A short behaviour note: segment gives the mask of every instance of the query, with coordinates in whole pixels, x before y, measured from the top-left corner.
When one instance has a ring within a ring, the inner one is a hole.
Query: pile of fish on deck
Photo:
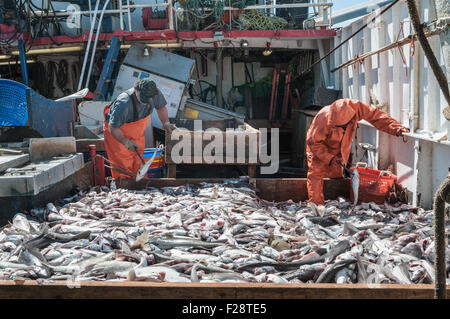
[[[434,277],[433,212],[403,204],[394,205],[367,203],[355,206],[343,199],[327,201],[325,207],[291,201],[276,203],[261,200],[245,179],[234,179],[215,184],[185,185],[177,187],[152,188],[136,191],[103,187],[95,187],[39,209],[32,209],[28,214],[17,214],[10,224],[0,230],[0,280],[35,279],[42,284],[63,280],[96,280],[170,282],[243,282],[302,283],[433,283]]]

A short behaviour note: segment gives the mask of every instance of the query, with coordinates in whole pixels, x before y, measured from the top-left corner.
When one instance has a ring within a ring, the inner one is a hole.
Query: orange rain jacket
[[[361,120],[366,120],[378,129],[387,133],[398,136],[403,132],[409,131],[399,123],[384,112],[354,99],[341,99],[336,101],[332,104],[321,109],[315,117],[307,133],[306,144],[306,153],[308,166],[307,185],[309,200],[317,204],[324,205],[323,184],[323,178],[339,178],[343,177],[343,168],[337,164],[336,159],[346,166],[350,152],[352,141],[356,132],[357,122]],[[349,122],[346,130],[336,125],[344,125]],[[330,165],[331,159],[335,160]]]

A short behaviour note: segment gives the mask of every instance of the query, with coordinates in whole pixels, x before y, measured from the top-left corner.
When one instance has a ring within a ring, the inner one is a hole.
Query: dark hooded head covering
[[[144,103],[149,103],[151,98],[156,95],[158,94],[158,90],[156,86],[155,82],[147,78],[145,78],[140,80],[136,82],[135,88],[139,91],[140,95],[140,100]]]

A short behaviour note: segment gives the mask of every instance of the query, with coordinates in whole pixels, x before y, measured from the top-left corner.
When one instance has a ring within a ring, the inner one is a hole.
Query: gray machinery
[[[245,119],[242,115],[195,100],[189,99],[187,89],[191,82],[191,77],[194,67],[195,60],[159,49],[151,48],[143,44],[134,44],[130,48],[119,70],[111,100],[114,100],[119,94],[132,87],[137,80],[145,78],[150,78],[155,82],[167,101],[168,114],[169,118],[186,118],[203,120],[204,119],[230,118]],[[152,112],[152,120],[146,130],[146,147],[152,147],[152,126],[161,129],[162,125],[157,115],[156,109]]]
[[[169,118],[175,118],[182,102],[186,89],[190,82],[190,77],[194,67],[194,60],[162,50],[148,47],[144,44],[133,44],[130,48],[119,70],[112,97],[112,101],[121,93],[131,88],[137,80],[148,78],[152,79],[163,94],[167,102],[167,106]],[[161,129],[162,126],[155,109],[152,114],[152,120],[153,126]]]

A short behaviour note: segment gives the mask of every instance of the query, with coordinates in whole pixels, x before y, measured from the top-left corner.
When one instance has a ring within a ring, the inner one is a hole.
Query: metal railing
[[[321,2],[324,0],[317,0],[317,2],[305,3],[278,4],[260,5],[256,5],[248,6],[242,9],[229,6],[223,8],[224,11],[229,11],[230,21],[232,16],[232,11],[239,10],[262,10],[279,9],[310,8],[315,7],[318,7],[319,16],[322,16],[323,23],[315,26],[327,26],[331,27],[332,23],[332,10],[333,2]],[[177,16],[175,13],[175,22],[173,16],[174,7],[171,0],[165,0],[165,3],[147,4],[136,4],[130,5],[130,1],[127,0],[127,5],[123,5],[121,0],[119,3],[119,9],[112,9],[104,10],[103,14],[119,14],[120,22],[120,29],[124,31],[123,15],[127,13],[128,19],[128,31],[132,31],[131,9],[154,8],[162,8],[166,7],[170,13],[168,15],[169,29],[174,31],[174,23],[177,24]],[[92,17],[92,10],[84,11],[75,11],[69,12],[65,11],[35,11],[35,15],[52,15],[57,17],[75,15],[88,15]],[[177,11],[185,12],[185,8],[177,8]],[[204,11],[210,11],[215,9],[209,8],[205,8]],[[92,26],[92,18],[90,20]]]
[[[124,30],[123,19],[123,15],[124,13],[128,15],[128,23],[129,31],[132,31],[131,20],[131,9],[155,8],[162,7],[167,7],[169,12],[173,12],[173,7],[172,0],[165,0],[165,3],[155,4],[136,4],[130,5],[128,0],[127,1],[127,5],[122,5],[122,1],[119,1],[119,9],[112,9],[104,10],[103,14],[119,14],[120,18],[120,22],[121,30]],[[87,15],[91,16],[93,10],[83,11],[78,11],[68,12],[65,10],[60,11],[48,11],[48,13],[45,11],[34,11],[37,16],[41,15],[43,16],[50,15],[58,17],[81,15]],[[174,22],[172,14],[168,14],[169,29],[174,30]],[[91,20],[91,26],[92,24],[92,18]]]

